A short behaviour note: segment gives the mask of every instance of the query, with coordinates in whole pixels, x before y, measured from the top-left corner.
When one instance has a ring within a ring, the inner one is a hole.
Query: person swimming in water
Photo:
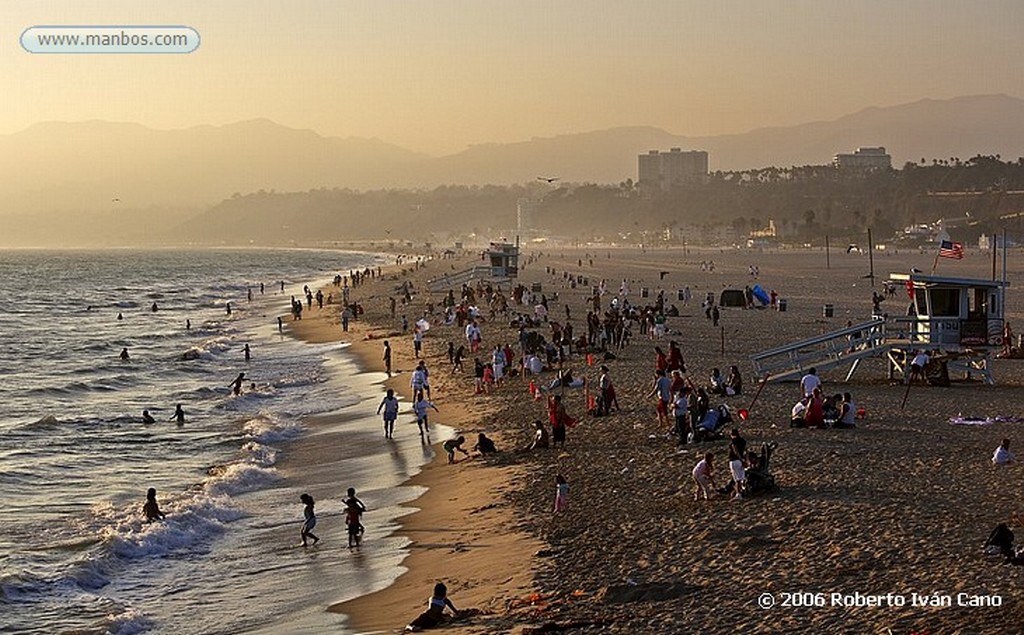
[[[242,384],[245,378],[245,372],[240,372],[237,378],[227,386],[231,387],[235,396],[239,396],[241,393]]]
[[[155,488],[149,488],[147,492],[147,500],[143,507],[143,512],[148,522],[152,522],[155,520],[163,520],[166,516],[159,508],[156,498],[156,492]]]
[[[182,408],[181,404],[177,404],[174,415],[171,417],[170,421],[174,421],[176,420],[179,426],[185,424],[185,414]]]
[[[144,424],[150,424],[155,423],[155,419],[152,416],[148,410],[143,410],[142,415],[142,419]]]

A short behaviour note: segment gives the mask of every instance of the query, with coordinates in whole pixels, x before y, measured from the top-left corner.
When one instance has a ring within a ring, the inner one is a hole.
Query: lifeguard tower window
[[[947,289],[937,288],[930,290],[931,311],[931,315],[937,317],[960,317],[960,289]]]

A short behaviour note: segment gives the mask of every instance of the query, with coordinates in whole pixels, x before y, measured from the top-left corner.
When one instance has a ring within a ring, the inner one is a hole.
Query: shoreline
[[[504,612],[506,605],[533,593],[533,572],[528,558],[544,544],[520,531],[496,531],[516,523],[503,495],[522,474],[522,466],[496,466],[477,458],[462,457],[455,465],[448,465],[439,444],[448,437],[430,437],[433,457],[400,486],[424,489],[422,494],[400,507],[411,510],[397,518],[398,529],[394,534],[410,541],[400,567],[404,570],[391,584],[379,590],[328,606],[327,612],[345,614],[347,626],[356,631],[400,630],[422,610],[435,582],[445,579],[456,606],[492,613]],[[394,376],[379,383],[381,389],[392,388],[403,398],[395,436],[416,435],[407,411],[411,397],[408,380],[415,361],[410,333],[402,334],[387,306],[388,288],[407,278],[419,288],[425,288],[425,278],[452,261],[431,260],[415,271],[395,265],[382,267],[382,276],[351,289],[351,300],[364,306],[365,314],[350,322],[349,333],[341,331],[338,303],[294,322],[286,318],[287,334],[305,342],[350,342],[344,352],[363,373],[380,373],[382,340],[389,339],[392,349]],[[431,413],[432,424],[439,423],[467,435],[467,450],[472,444],[471,432],[486,430],[493,438],[494,430],[481,425],[497,411],[493,405],[473,399],[471,379],[450,376],[443,345],[426,333],[421,356],[429,362],[434,401],[441,413]],[[296,458],[285,456],[280,467],[289,473]],[[324,294],[338,289],[330,285],[323,288]],[[423,302],[423,294],[417,294],[413,302]]]

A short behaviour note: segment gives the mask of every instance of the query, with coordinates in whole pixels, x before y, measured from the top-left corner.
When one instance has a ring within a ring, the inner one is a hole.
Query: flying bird
[[[118,198],[112,198],[111,202],[120,202],[120,199]]]
[[[538,176],[536,180],[545,181],[550,184],[560,179],[558,178],[560,177],[546,177]]]

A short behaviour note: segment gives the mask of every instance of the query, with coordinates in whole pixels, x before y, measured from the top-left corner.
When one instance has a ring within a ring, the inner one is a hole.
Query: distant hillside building
[[[851,153],[841,153],[835,155],[833,163],[839,170],[861,171],[891,168],[891,158],[884,147],[862,147]]]
[[[654,190],[668,190],[677,185],[700,183],[706,182],[708,174],[708,153],[704,151],[683,151],[679,148],[671,148],[669,152],[661,152],[654,150],[638,156],[638,185],[641,189]]]

